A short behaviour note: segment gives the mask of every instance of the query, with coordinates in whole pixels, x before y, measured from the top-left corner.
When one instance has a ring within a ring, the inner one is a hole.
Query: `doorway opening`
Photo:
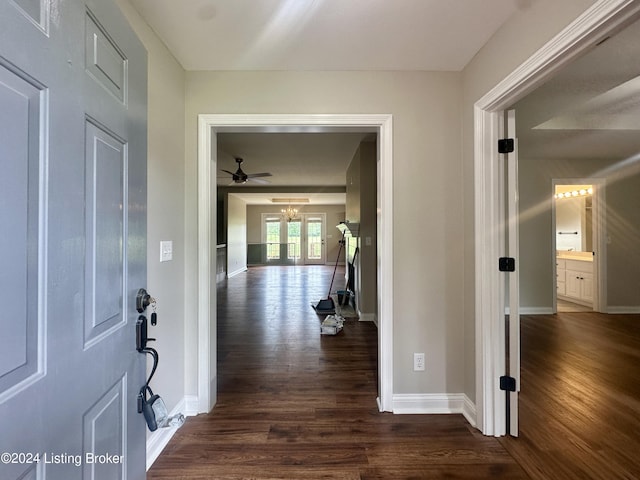
[[[605,180],[597,178],[583,178],[579,179],[553,179],[552,220],[555,232],[552,237],[554,298],[553,313],[562,312],[577,312],[602,311],[606,288],[606,270],[605,266],[606,254],[606,234],[604,188]]]
[[[308,132],[315,133],[342,131],[375,133],[377,138],[377,214],[378,302],[378,406],[380,411],[392,411],[393,381],[393,285],[391,281],[393,277],[393,236],[392,225],[393,199],[392,194],[393,178],[392,115],[319,115],[311,114],[289,115],[251,115],[201,114],[199,118],[198,157],[198,379],[198,395],[199,413],[209,412],[215,404],[217,375],[216,352],[216,339],[215,284],[212,280],[212,273],[215,262],[211,253],[215,247],[216,237],[216,223],[215,195],[217,155],[216,141],[218,133],[271,132],[296,133]]]
[[[497,380],[504,375],[507,354],[504,337],[504,287],[501,283],[501,275],[496,266],[496,260],[502,256],[500,223],[502,205],[496,187],[499,183],[501,172],[495,160],[498,156],[499,122],[504,111],[589,49],[600,43],[604,39],[628,25],[640,11],[640,5],[617,0],[596,3],[477,102],[474,109],[475,123],[475,230],[476,234],[475,257],[475,273],[476,397],[477,427],[487,435],[502,436],[507,432],[506,415],[506,399]]]

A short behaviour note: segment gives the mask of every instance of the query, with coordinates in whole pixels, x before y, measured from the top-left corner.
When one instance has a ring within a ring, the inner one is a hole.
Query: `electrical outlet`
[[[414,371],[425,371],[425,354],[423,353],[414,353]]]

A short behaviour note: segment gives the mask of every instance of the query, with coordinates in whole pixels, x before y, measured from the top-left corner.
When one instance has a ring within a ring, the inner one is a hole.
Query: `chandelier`
[[[287,222],[291,222],[294,218],[295,219],[298,213],[298,209],[294,208],[290,205],[285,209],[282,209],[281,212],[283,217]]]

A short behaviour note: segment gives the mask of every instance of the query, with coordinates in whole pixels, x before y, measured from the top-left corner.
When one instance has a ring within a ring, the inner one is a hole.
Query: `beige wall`
[[[460,73],[399,72],[188,72],[186,92],[186,173],[187,179],[186,236],[191,239],[187,248],[187,282],[195,281],[196,266],[197,113],[384,113],[393,115],[394,129],[394,210],[393,214],[394,232],[394,392],[399,393],[428,393],[461,392],[463,387],[463,367],[461,355],[463,333],[460,285],[462,281],[462,192],[460,182],[462,171],[460,145]],[[412,372],[413,352],[426,352],[427,372]],[[184,316],[195,322],[195,306]],[[195,384],[189,384],[189,393],[195,392]],[[196,305],[193,299],[187,299],[187,305]]]
[[[189,72],[185,72],[125,0],[117,0],[149,52],[149,199],[148,226],[149,289],[159,300],[160,320],[155,334],[160,352],[166,351],[154,383],[171,409],[182,396],[197,394],[196,320],[197,262],[197,113],[389,113],[394,117],[394,213],[394,393],[464,393],[475,400],[474,234],[473,175],[473,103],[588,7],[594,0],[542,0],[521,3],[526,6],[489,41],[462,73],[420,72]],[[159,240],[174,240],[174,261],[158,264]],[[412,372],[412,352],[426,352],[427,372]]]
[[[362,320],[377,321],[377,183],[377,145],[375,141],[361,142],[348,168],[346,182],[347,194],[346,217],[348,221],[360,223],[359,237],[355,239],[359,250],[355,263],[356,267],[356,282],[355,289],[356,305]]]
[[[227,208],[226,212],[227,216],[227,233],[226,237],[227,249],[227,275],[232,276],[247,269],[247,203],[234,195],[230,194],[227,197]]]
[[[551,206],[553,192],[552,179],[596,177],[606,179],[605,195],[607,206],[606,216],[608,241],[606,246],[607,264],[607,304],[615,311],[639,309],[640,305],[640,232],[640,188],[640,167],[618,170],[619,162],[603,160],[542,160],[521,157],[519,161],[521,222],[520,231],[520,267],[521,308],[551,308],[553,299],[552,242],[553,230]]]
[[[461,175],[464,194],[464,219],[465,241],[463,249],[464,255],[464,280],[462,289],[464,300],[464,343],[461,352],[464,357],[465,382],[464,391],[470,399],[475,402],[475,272],[474,237],[474,149],[473,139],[474,129],[473,108],[475,103],[539,49],[595,2],[595,0],[538,0],[534,2],[520,2],[523,6],[483,47],[462,72],[462,100],[463,104],[462,119],[463,170]]]
[[[150,327],[150,336],[158,339],[153,346],[159,351],[161,360],[151,385],[154,391],[161,395],[169,410],[173,409],[184,397],[185,367],[184,281],[185,253],[184,209],[185,202],[184,178],[184,149],[185,72],[174,58],[126,0],[117,0],[118,4],[148,51],[148,187],[147,210],[147,260],[148,272],[146,288],[157,300],[158,324]],[[159,263],[160,250],[159,243],[165,240],[173,240],[173,261]]]

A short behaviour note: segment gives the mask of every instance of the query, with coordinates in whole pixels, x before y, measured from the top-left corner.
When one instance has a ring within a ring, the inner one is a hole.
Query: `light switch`
[[[365,238],[365,245],[368,246],[372,246],[372,238],[368,236],[366,237]]]
[[[160,244],[160,262],[172,261],[172,250],[173,248],[172,241],[161,241]]]

